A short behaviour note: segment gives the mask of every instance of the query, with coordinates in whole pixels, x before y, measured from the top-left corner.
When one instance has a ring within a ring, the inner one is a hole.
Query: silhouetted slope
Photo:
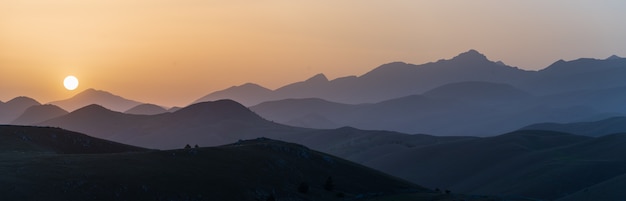
[[[423,146],[392,153],[364,163],[366,165],[394,175],[432,188],[436,187],[464,193],[477,194],[514,195],[550,200],[557,199],[603,182],[609,181],[626,173],[626,160],[623,156],[626,152],[626,134],[617,134],[594,138],[547,131],[519,131],[513,133],[487,138],[480,138]],[[619,186],[613,186],[609,188],[618,190]]]
[[[522,117],[511,115],[526,110],[528,106],[521,107],[524,102],[532,101],[533,96],[510,85],[484,82],[462,82],[445,85],[434,89],[422,95],[413,95],[370,104],[351,105],[331,102],[320,99],[290,99],[266,102],[250,108],[268,120],[295,126],[303,126],[313,128],[335,128],[339,126],[350,126],[362,129],[381,130],[389,130],[408,133],[425,133],[437,135],[494,135],[515,130],[520,127],[526,125],[525,121],[517,122],[523,118],[531,119],[544,114],[534,112]],[[449,126],[450,122],[454,122],[455,126]]]
[[[602,136],[610,134],[621,133],[626,132],[626,117],[614,117],[598,121],[588,122],[564,123],[543,123],[531,125],[524,127],[519,130],[547,130],[561,132],[565,132],[580,135],[597,137],[598,136]]]
[[[276,101],[269,101],[250,107],[251,110],[263,116],[264,118],[282,123],[288,123],[288,125],[309,127],[301,124],[296,124],[297,122],[302,123],[307,120],[317,120],[317,123],[309,121],[306,123],[314,123],[308,125],[312,128],[336,128],[336,126],[342,126],[335,123],[332,119],[339,118],[344,114],[352,112],[359,106],[346,104],[336,103],[316,98],[309,98],[307,99],[288,99]]]
[[[113,136],[118,135],[120,131],[135,127],[146,122],[155,117],[149,116],[125,114],[124,113],[112,111],[99,105],[92,104],[74,111],[66,115],[43,122],[37,125],[56,126],[66,129],[88,134],[95,137],[104,139],[111,140]],[[133,132],[139,132],[138,129]],[[118,141],[124,143],[126,142],[120,141]]]
[[[32,106],[27,109],[19,116],[15,120],[11,122],[11,124],[18,125],[32,125],[54,118],[62,116],[68,114],[68,112],[55,105],[45,104],[47,105],[36,105]]]
[[[626,191],[622,190],[625,185],[626,187],[626,174],[624,174],[599,183],[592,186],[587,187],[579,191],[565,196],[556,201],[577,201],[600,200],[618,200],[622,198],[626,197]]]
[[[115,112],[96,105],[92,105],[75,111],[67,115],[41,123],[41,125],[54,126],[85,133],[96,137],[149,148],[169,149],[182,147],[186,144],[198,144],[202,146],[209,146],[220,145],[234,142],[240,139],[246,139],[266,136],[277,138],[282,135],[304,130],[304,129],[280,125],[263,119],[239,103],[229,100],[220,100],[220,101],[197,103],[181,109],[175,112],[156,115],[134,115]]]
[[[272,90],[263,87],[256,84],[251,83],[247,83],[239,86],[233,86],[229,88],[211,93],[193,102],[198,103],[202,102],[213,101],[224,99],[231,99],[248,106],[252,105],[269,100],[272,100]]]
[[[57,128],[43,127],[20,126],[0,125],[0,154],[22,153],[26,152],[30,153],[37,152],[67,154],[82,154],[105,153],[118,153],[127,152],[146,151],[146,149],[126,145],[91,137],[83,134]]]
[[[124,112],[125,113],[129,114],[146,115],[152,115],[164,113],[168,112],[166,109],[160,106],[152,104],[140,104]]]
[[[68,111],[73,111],[79,108],[84,107],[88,105],[95,104],[100,105],[111,110],[122,112],[140,104],[140,102],[129,100],[119,96],[110,93],[105,91],[93,89],[88,89],[70,98],[63,100],[50,102],[50,104],[56,105]]]
[[[22,97],[17,97],[3,104],[0,104],[0,124],[7,124],[13,121],[14,120],[28,108],[32,106],[39,105],[40,105],[40,103],[33,99],[28,97]]]
[[[0,196],[9,200],[36,200],[44,198],[51,200],[63,199],[72,200],[267,200],[271,195],[277,200],[339,200],[380,196],[403,192],[423,193],[430,196],[431,200],[435,195],[429,190],[339,158],[308,149],[298,145],[263,139],[258,139],[220,147],[164,151],[157,151],[127,154],[67,155],[49,155],[45,156],[31,155],[0,159],[0,166],[7,171],[0,172],[0,185],[9,187],[0,190]],[[332,176],[334,187],[332,191],[324,190],[325,181]],[[298,188],[303,181],[310,185],[307,194],[299,193]],[[340,191],[345,198],[337,197]]]
[[[530,79],[520,86],[524,89],[539,94],[547,94],[572,91],[577,90],[584,90],[599,89],[626,86],[626,82],[623,78],[626,73],[626,59],[620,58],[604,59],[606,60],[582,58],[571,61],[567,61],[559,60],[546,68],[534,73],[537,75],[532,79]]]
[[[505,84],[485,82],[475,81],[470,81],[466,82],[460,82],[447,84],[428,91],[421,95],[433,98],[458,100],[476,102],[486,105],[501,102],[513,101],[518,102],[530,99],[532,95],[511,85]]]
[[[180,107],[172,107],[167,110],[169,112],[175,112],[183,108]]]
[[[449,188],[453,190],[464,192],[465,189],[454,189],[454,185],[470,177],[479,175],[482,172],[494,165],[517,156],[539,150],[573,144],[589,138],[559,133],[547,132],[534,132],[527,131],[487,138],[479,138],[467,141],[462,141],[451,143],[438,144],[394,153],[375,161],[371,161],[365,164],[396,176],[414,181],[421,181],[421,184],[430,187]],[[549,139],[549,143],[545,141]]]
[[[443,137],[419,134],[411,135],[396,132],[386,131],[364,130],[348,127],[343,127],[336,129],[329,129],[311,130],[295,135],[289,135],[284,138],[287,141],[304,144],[314,149],[323,151],[337,156],[364,164],[368,161],[386,157],[386,155],[400,152],[415,148],[445,143],[475,139],[477,137]]]
[[[535,152],[508,161],[489,171],[491,177],[500,176],[500,179],[482,183],[469,182],[474,193],[485,192],[500,192],[508,194],[523,194],[528,196],[551,200],[559,198],[581,191],[589,187],[625,174],[626,161],[623,156],[626,150],[623,145],[626,144],[626,135],[619,134],[590,139],[581,143],[547,150],[543,152]],[[622,188],[624,186],[613,186],[612,189]],[[621,197],[614,197],[608,200],[617,200]]]

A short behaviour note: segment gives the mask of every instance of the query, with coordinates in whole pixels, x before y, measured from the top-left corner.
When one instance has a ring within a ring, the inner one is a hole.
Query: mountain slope
[[[17,97],[5,103],[1,104],[0,105],[0,124],[7,124],[13,121],[14,120],[28,108],[32,106],[39,105],[40,105],[40,103],[33,99],[28,97]]]
[[[9,187],[0,189],[1,198],[11,200],[37,200],[43,197],[52,200],[60,199],[79,200],[268,200],[270,196],[277,200],[341,200],[358,198],[362,199],[373,195],[381,196],[402,192],[422,193],[429,196],[429,200],[437,196],[429,190],[347,161],[293,144],[264,139],[257,139],[219,147],[182,150],[155,151],[121,154],[62,155],[12,155],[0,159],[1,176],[0,185]],[[332,191],[324,190],[324,186],[329,177],[334,181]],[[299,193],[298,188],[302,183],[308,183],[308,193]],[[34,171],[37,176],[31,176]]]
[[[614,117],[598,121],[588,122],[566,123],[543,123],[531,125],[522,128],[519,130],[545,130],[571,133],[579,135],[590,136],[595,137],[618,133],[622,133],[626,132],[626,117]]]
[[[118,143],[94,138],[83,134],[56,128],[42,127],[20,126],[0,125],[0,154],[13,153],[35,153],[39,152],[44,153],[73,154],[113,153],[147,151],[147,149],[125,145]]]
[[[299,128],[295,128],[274,123],[265,120],[252,112],[247,108],[231,100],[220,100],[220,101],[197,103],[171,113],[165,113],[157,115],[138,115],[126,114],[112,111],[100,106],[92,105],[82,108],[64,116],[49,120],[39,125],[54,126],[89,134],[96,137],[144,147],[165,149],[180,148],[187,144],[198,144],[202,146],[215,146],[234,142],[240,139],[245,139],[261,137],[278,137],[284,134],[306,130]]]
[[[266,101],[274,99],[273,98],[272,90],[263,87],[256,84],[251,83],[247,83],[239,86],[233,86],[229,88],[219,91],[214,92],[200,98],[193,102],[193,104],[202,102],[213,101],[224,99],[231,99],[241,103],[247,106]]]
[[[626,65],[626,58],[594,59],[582,58],[571,61],[566,61],[560,60],[545,68],[535,73],[535,77],[532,78],[519,85],[523,89],[539,94],[548,94],[559,93],[577,90],[587,90],[609,88],[626,86],[626,81],[622,79],[626,72],[625,63]]]
[[[54,101],[49,103],[50,104],[56,105],[68,111],[73,111],[82,107],[93,104],[97,104],[112,110],[122,112],[142,103],[136,101],[130,100],[124,98],[110,93],[105,91],[93,89],[88,89],[68,99],[58,101]]]
[[[125,111],[124,113],[130,114],[145,115],[152,115],[164,113],[168,112],[166,109],[160,106],[152,104],[142,104],[138,105]]]
[[[623,156],[626,152],[626,134],[609,135],[598,138],[587,137],[548,131],[533,131],[527,130],[486,138],[480,138],[418,147],[386,155],[373,160],[364,161],[365,165],[414,182],[419,181],[422,185],[433,188],[437,187],[463,193],[520,196],[540,199],[553,200],[578,192],[583,192],[587,188],[597,185],[602,185],[608,189],[620,189],[620,177],[626,173],[626,161]],[[618,199],[617,194],[609,194],[610,200]]]
[[[510,114],[525,112],[528,106],[524,106],[523,103],[532,101],[535,97],[511,85],[495,83],[470,81],[448,84],[429,91],[421,95],[413,95],[370,104],[351,105],[332,102],[319,99],[289,99],[267,102],[250,107],[253,111],[270,120],[294,126],[300,126],[314,128],[335,128],[343,126],[349,126],[362,129],[389,130],[407,133],[425,133],[437,135],[471,135],[478,136],[495,135],[514,130],[525,125],[526,121],[518,121],[522,118]],[[522,117],[531,119],[544,114],[535,112],[529,117]],[[455,126],[449,126],[449,122],[455,122]]]
[[[18,125],[31,125],[45,121],[54,118],[68,114],[68,112],[64,110],[57,106],[53,105],[45,104],[47,105],[35,105],[28,108],[19,116],[11,122],[11,124]]]

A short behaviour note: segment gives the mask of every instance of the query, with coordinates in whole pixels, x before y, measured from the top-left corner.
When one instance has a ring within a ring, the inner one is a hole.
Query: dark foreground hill
[[[603,189],[624,189],[623,177],[626,173],[626,134],[616,134],[595,138],[548,131],[531,131],[525,130],[493,137],[472,139],[447,143],[441,143],[407,149],[389,154],[363,163],[368,166],[385,172],[431,188],[449,189],[455,192],[475,194],[515,195],[548,200],[563,198],[570,200],[591,200],[585,192],[593,188],[595,193],[611,192]],[[616,193],[602,195],[608,199],[599,200],[617,200],[624,194]]]
[[[196,104],[171,113],[156,115],[133,115],[114,112],[95,105],[86,107],[59,118],[46,122],[52,125],[87,133],[109,139],[119,139],[137,146],[142,145],[164,149],[181,148],[186,144],[209,146],[231,143],[241,139],[267,137],[302,144],[317,150],[344,158],[427,187],[462,193],[494,195],[512,195],[542,199],[558,199],[570,194],[580,192],[587,188],[626,174],[626,160],[622,159],[626,152],[626,140],[619,135],[596,138],[549,131],[520,131],[492,137],[442,137],[426,135],[414,135],[385,131],[369,131],[346,127],[325,130],[307,129],[285,126],[265,120],[234,101],[223,100]]]
[[[421,197],[416,200],[450,200],[454,199],[481,200],[494,199],[487,197],[475,197],[456,195],[448,195],[430,190],[348,161],[312,150],[300,145],[262,138],[242,141],[232,144],[218,147],[181,149],[164,151],[145,150],[93,138],[81,134],[54,128],[36,127],[2,126],[0,130],[2,141],[0,155],[0,199],[5,200],[347,200],[360,200],[374,198],[383,199],[387,196],[400,194]],[[78,150],[72,154],[58,150],[77,145],[88,147],[95,147],[109,142],[109,147],[90,154]],[[119,153],[103,153],[117,148]]]
[[[107,153],[116,153],[129,152],[146,151],[147,149],[126,145],[110,141],[103,140],[82,134],[57,128],[45,127],[16,126],[4,125],[0,125],[0,154],[15,153],[28,153],[41,152],[45,153],[80,154]]]

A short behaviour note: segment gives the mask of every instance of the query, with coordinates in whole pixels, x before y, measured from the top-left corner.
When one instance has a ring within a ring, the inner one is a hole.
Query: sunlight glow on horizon
[[[560,59],[570,60],[582,57],[605,58],[613,54],[626,57],[626,32],[625,15],[626,1],[505,1],[487,0],[446,2],[438,1],[333,1],[297,2],[276,0],[264,1],[209,1],[191,0],[182,2],[165,0],[111,1],[85,1],[7,0],[0,3],[0,100],[6,101],[21,94],[45,102],[68,98],[76,92],[51,87],[58,86],[58,78],[72,73],[81,78],[81,88],[95,88],[105,90],[130,99],[169,106],[184,105],[211,92],[235,85],[252,82],[272,89],[322,73],[332,79],[352,75],[361,75],[382,64],[397,61],[419,64],[450,58],[469,49],[476,49],[494,61],[500,60],[507,64],[525,69],[539,70]]]

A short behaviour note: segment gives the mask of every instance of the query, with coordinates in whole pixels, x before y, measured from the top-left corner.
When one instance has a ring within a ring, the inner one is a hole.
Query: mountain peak
[[[320,74],[316,74],[316,75],[306,80],[305,82],[327,82],[329,81],[325,75],[321,73]]]
[[[172,114],[174,115],[178,115],[194,117],[202,117],[202,121],[209,121],[212,119],[223,119],[221,120],[229,119],[252,120],[262,119],[249,109],[243,105],[238,102],[228,99],[221,99],[223,100],[201,102],[190,105],[177,111]]]
[[[469,51],[462,53],[454,57],[452,60],[469,61],[469,62],[474,61],[488,61],[487,57],[481,53],[476,50],[472,49],[469,50]]]
[[[616,55],[612,55],[609,57],[605,59],[608,60],[622,59],[623,58]]]
[[[80,113],[84,112],[88,113],[92,113],[97,112],[95,113],[102,112],[115,112],[105,107],[98,104],[91,104],[86,106],[85,106],[74,111],[71,113]]]
[[[75,96],[75,97],[80,96],[105,96],[103,95],[112,96],[117,96],[109,92],[101,90],[93,89],[92,87],[81,92],[76,95]]]
[[[125,111],[142,103],[135,101],[126,99],[120,96],[110,93],[110,92],[89,88],[79,93],[68,99],[57,101],[50,102],[50,103],[58,106],[68,111],[72,111],[90,104],[97,104],[109,109],[119,112]]]
[[[16,97],[5,103],[8,104],[6,105],[13,104],[22,103],[34,105],[38,105],[41,104],[37,101],[29,97],[23,96],[18,96],[20,97]]]

